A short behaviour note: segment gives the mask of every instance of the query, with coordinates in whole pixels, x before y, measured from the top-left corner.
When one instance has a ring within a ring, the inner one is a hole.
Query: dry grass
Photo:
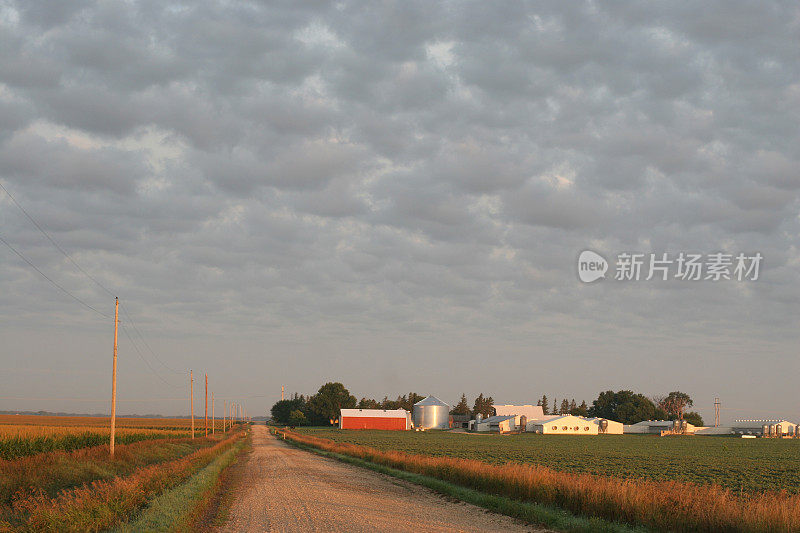
[[[590,516],[668,531],[749,532],[781,532],[796,531],[800,520],[800,496],[774,492],[749,495],[740,495],[716,485],[699,485],[682,482],[658,482],[620,479],[613,477],[559,472],[537,465],[511,463],[504,465],[491,465],[477,460],[409,454],[396,451],[381,451],[358,445],[336,443],[332,441],[281,430],[290,439],[325,450],[358,458],[394,468],[437,478],[480,491],[526,501],[555,505],[581,515]]]

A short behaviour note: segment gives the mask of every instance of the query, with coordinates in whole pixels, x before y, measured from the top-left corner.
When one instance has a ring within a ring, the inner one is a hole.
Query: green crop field
[[[673,480],[719,484],[735,491],[752,492],[771,490],[784,490],[795,493],[800,492],[800,440],[748,439],[703,436],[685,437],[663,437],[639,435],[579,436],[549,436],[529,434],[501,436],[443,432],[362,431],[329,429],[303,428],[300,432],[336,441],[364,445],[383,450],[397,450],[412,453],[475,459],[494,464],[512,462],[537,463],[557,470],[660,481]]]

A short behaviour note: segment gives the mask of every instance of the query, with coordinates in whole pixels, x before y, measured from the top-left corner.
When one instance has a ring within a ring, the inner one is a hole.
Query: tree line
[[[564,397],[559,404],[554,398],[552,410],[546,394],[536,404],[541,406],[545,415],[562,414],[605,418],[627,424],[633,424],[645,420],[684,420],[696,426],[704,425],[701,416],[696,412],[686,410],[694,404],[688,394],[676,391],[652,399],[629,390],[613,391],[600,392],[590,407],[584,400],[578,405],[574,399],[568,400]],[[412,412],[413,405],[423,399],[422,395],[412,392],[392,400],[386,396],[380,401],[364,397],[359,400],[340,382],[330,382],[321,386],[315,395],[307,396],[295,394],[288,399],[281,400],[274,404],[271,410],[272,419],[276,423],[294,426],[309,425],[333,425],[339,419],[340,409],[356,408],[365,409],[404,409]],[[478,414],[487,417],[495,414],[493,397],[480,393],[475,399],[471,407],[465,394],[451,410],[450,414],[474,417]]]

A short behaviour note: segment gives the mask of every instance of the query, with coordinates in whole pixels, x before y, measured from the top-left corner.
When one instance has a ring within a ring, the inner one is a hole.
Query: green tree
[[[704,422],[700,414],[694,411],[690,411],[683,414],[683,420],[684,420],[691,424],[695,426],[705,426]]]
[[[306,409],[306,401],[304,397],[295,393],[294,397],[276,402],[271,409],[271,413],[273,421],[278,424],[289,425],[292,411],[298,410],[303,411]]]
[[[634,424],[643,420],[654,419],[657,413],[656,405],[645,396],[628,390],[623,390],[617,392],[609,391],[601,392],[589,410],[589,415],[595,417],[606,418],[626,424]]]
[[[568,414],[569,410],[569,402],[567,399],[563,399],[561,403],[559,414]]]
[[[543,394],[540,405],[541,405],[544,414],[546,415],[550,414],[549,411],[548,399],[546,395],[544,394]]]
[[[493,399],[491,396],[485,397],[481,392],[478,397],[475,399],[474,406],[472,411],[475,416],[480,413],[483,417],[487,417],[492,415],[494,411],[493,404]]]
[[[330,382],[320,387],[317,393],[309,399],[308,404],[309,411],[312,423],[323,425],[330,424],[332,420],[338,420],[340,415],[340,410],[347,408],[355,408],[358,399],[351,395],[344,385],[338,382]]]
[[[289,425],[294,427],[299,426],[305,425],[307,423],[307,419],[305,415],[300,409],[290,412]]]
[[[465,394],[463,394],[458,404],[451,410],[451,414],[458,415],[471,415],[471,411],[468,405],[468,402]]]
[[[682,420],[684,416],[684,412],[687,407],[693,406],[693,402],[688,394],[678,391],[673,391],[660,401],[658,407],[667,413],[673,419],[677,419]]]
[[[373,399],[369,399],[364,397],[357,403],[357,408],[362,409],[379,409],[380,405],[377,401]]]
[[[580,405],[570,410],[570,414],[577,416],[581,416],[585,417],[589,414],[588,412],[589,410],[585,401],[583,401]]]

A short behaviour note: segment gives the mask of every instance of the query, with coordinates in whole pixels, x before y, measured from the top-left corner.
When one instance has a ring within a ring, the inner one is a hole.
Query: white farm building
[[[591,418],[587,418],[571,415],[553,415],[538,420],[528,421],[526,428],[527,432],[546,434],[596,435],[601,434],[623,434],[623,426],[621,423],[605,419]]]

